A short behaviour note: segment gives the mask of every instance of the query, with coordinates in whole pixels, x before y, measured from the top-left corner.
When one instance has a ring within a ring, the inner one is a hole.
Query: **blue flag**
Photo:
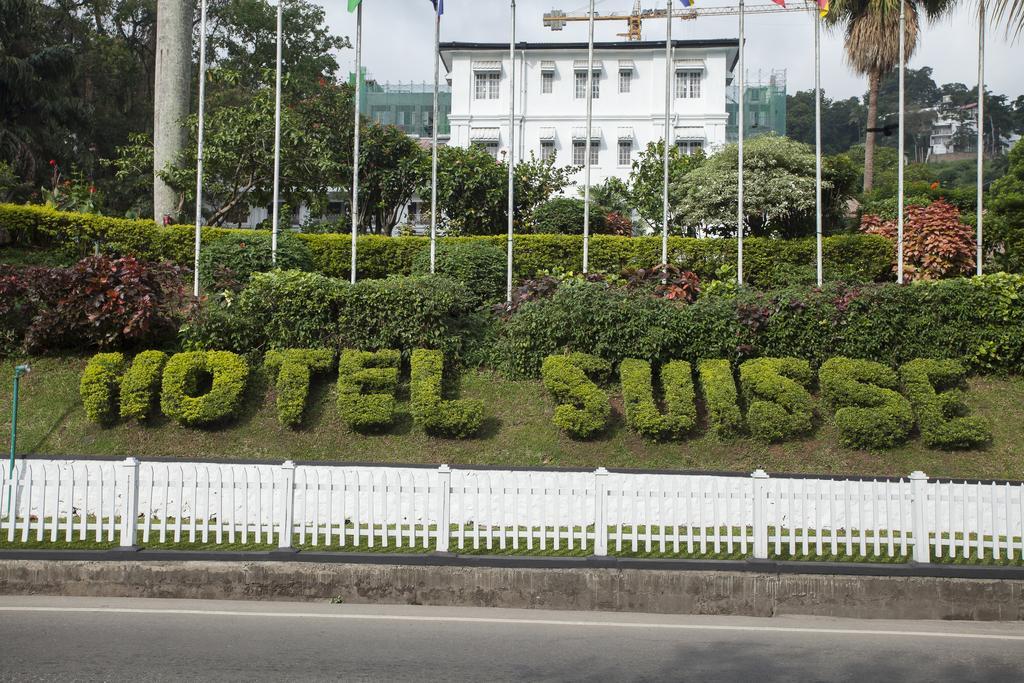
[[[696,0],[680,0],[683,5],[683,6],[688,8],[693,6],[694,5]]]
[[[431,1],[435,8],[436,13],[439,15],[443,15],[444,11],[444,7],[443,0],[431,0]]]

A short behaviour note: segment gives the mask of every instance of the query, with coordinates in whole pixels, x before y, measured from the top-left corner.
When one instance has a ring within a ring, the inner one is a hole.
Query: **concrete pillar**
[[[154,103],[154,219],[161,224],[165,214],[177,218],[178,195],[158,177],[157,171],[172,163],[187,144],[187,130],[181,123],[188,114],[190,106],[190,71],[192,55],[192,34],[195,4],[186,0],[157,0],[157,42],[155,68]]]

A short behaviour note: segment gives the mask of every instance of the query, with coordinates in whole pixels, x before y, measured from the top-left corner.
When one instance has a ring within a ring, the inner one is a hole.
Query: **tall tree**
[[[194,4],[185,0],[158,0],[157,13],[153,126],[154,136],[153,159],[153,219],[161,223],[165,216],[178,217],[180,210],[177,193],[161,175],[165,168],[177,162],[187,143],[187,131],[183,125],[189,112]]]
[[[854,70],[867,76],[869,81],[864,186],[864,191],[872,190],[876,136],[873,130],[878,127],[878,100],[881,81],[884,75],[896,68],[899,62],[899,32],[900,6],[904,7],[905,25],[906,29],[904,57],[907,61],[916,49],[920,25],[919,14],[923,13],[932,21],[948,12],[955,4],[955,0],[832,0],[826,21],[829,26],[845,33],[845,48],[848,62]]]

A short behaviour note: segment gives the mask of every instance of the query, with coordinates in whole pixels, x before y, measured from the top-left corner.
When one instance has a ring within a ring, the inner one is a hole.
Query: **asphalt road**
[[[1024,624],[872,621],[785,617],[770,619],[660,615],[265,602],[229,602],[133,599],[98,599],[0,596],[0,680],[442,680],[446,681],[553,680],[693,680],[1024,681]]]

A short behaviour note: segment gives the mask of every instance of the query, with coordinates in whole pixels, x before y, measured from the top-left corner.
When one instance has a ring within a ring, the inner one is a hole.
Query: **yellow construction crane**
[[[626,21],[628,32],[616,34],[631,41],[641,41],[642,24],[645,19],[664,19],[667,15],[667,9],[641,9],[641,2],[636,0],[632,12],[611,12],[601,16],[595,12],[594,21]],[[672,18],[691,20],[706,16],[726,16],[738,14],[739,6],[725,6],[726,7],[688,8],[673,8]],[[589,20],[588,12],[570,14],[560,10],[555,9],[544,15],[544,26],[560,32],[568,22],[585,22]],[[766,4],[744,5],[744,13],[749,14],[759,14],[798,11],[807,11],[816,7],[810,3],[799,2],[787,8],[774,3]]]

